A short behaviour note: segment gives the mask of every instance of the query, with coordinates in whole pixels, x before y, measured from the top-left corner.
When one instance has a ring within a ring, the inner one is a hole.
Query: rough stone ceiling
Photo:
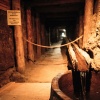
[[[55,22],[55,25],[66,24],[66,22],[69,22],[77,20],[78,16],[79,16],[79,12],[84,10],[84,4],[85,0],[24,0],[25,4],[27,7],[31,7],[33,10],[34,11],[39,13],[41,17],[41,18],[45,19],[46,23],[50,25],[52,24],[52,26]]]

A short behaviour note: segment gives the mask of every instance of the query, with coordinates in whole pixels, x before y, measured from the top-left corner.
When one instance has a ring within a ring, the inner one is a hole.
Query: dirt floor
[[[0,100],[49,100],[50,96],[51,88],[51,83],[53,78],[60,73],[66,73],[68,71],[67,66],[67,60],[65,52],[65,48],[63,46],[62,50],[61,48],[57,48],[48,50],[45,54],[40,57],[40,59],[33,64],[27,64],[26,66],[26,70],[24,75],[25,77],[25,82],[22,83],[18,82],[11,82],[2,88],[0,90]],[[99,73],[95,73],[94,70],[92,74],[91,87],[90,98],[84,100],[99,100],[100,98],[100,71]],[[65,77],[62,81],[60,85],[60,87],[64,93],[70,97],[71,99],[73,96],[73,88],[72,79],[72,75],[70,72],[70,74],[63,76]],[[58,44],[54,44],[54,45],[58,45],[62,44],[60,42]],[[79,100],[83,100],[81,99],[76,99]]]
[[[67,60],[64,52],[66,51],[64,49],[62,54],[62,50],[59,48],[54,48],[56,49],[51,49],[46,52],[45,54],[40,57],[40,59],[33,64],[27,64],[26,67],[25,78],[25,82],[21,83],[17,82],[12,82],[8,84],[2,88],[0,90],[0,100],[49,100],[50,96],[51,86],[52,79],[58,74],[61,73],[65,73],[67,70]],[[53,45],[57,45],[56,46],[61,44],[61,42],[57,43],[59,44],[55,44]],[[61,55],[63,54],[64,56]]]

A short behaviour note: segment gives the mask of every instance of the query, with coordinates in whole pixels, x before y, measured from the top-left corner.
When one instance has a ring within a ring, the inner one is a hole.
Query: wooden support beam
[[[48,12],[52,13],[56,13],[59,12],[57,13],[62,12],[60,13],[69,12],[78,11],[84,7],[83,4],[78,4],[80,3],[76,4],[67,4],[62,6],[60,5],[54,6],[56,5],[51,6],[53,5],[49,6],[45,6],[41,7],[43,6],[37,7],[35,7],[35,10],[40,13],[48,13]]]
[[[83,47],[86,47],[86,44],[88,39],[90,35],[91,29],[91,21],[93,13],[93,1],[95,0],[85,0],[85,7],[84,12],[85,10],[84,15],[84,30],[83,43]]]
[[[28,35],[27,33],[28,39],[29,41],[33,42],[33,31],[32,27],[33,29],[32,24],[32,20],[31,9],[29,9],[25,10],[27,11],[27,31]],[[33,45],[29,43],[28,44],[28,58],[30,63],[34,62],[34,54]]]
[[[57,19],[58,18],[67,18],[68,20],[71,19],[76,18],[78,16],[78,12],[70,12],[68,13],[41,13],[41,16],[47,18],[51,18],[49,19],[53,18]]]
[[[36,32],[35,19],[34,14],[32,14],[32,18],[33,30],[33,42],[36,43],[37,43],[37,36]],[[34,61],[36,61],[37,57],[37,46],[33,45],[34,51]]]
[[[83,36],[83,16],[80,11],[79,22],[79,32],[78,36],[79,38],[82,34]],[[79,47],[82,47],[83,42],[83,38],[82,37],[79,41]]]
[[[99,27],[100,27],[100,0],[97,0],[97,7],[96,5],[97,11],[97,19],[96,26]]]
[[[45,41],[46,43],[45,38],[46,38],[45,35],[45,27],[43,23],[41,25],[41,44],[44,45],[45,45]],[[42,48],[42,52],[41,50],[42,54],[44,54],[45,50],[45,48]]]
[[[83,0],[54,0],[56,1],[52,0],[48,1],[44,0],[38,1],[39,0],[31,1],[33,0],[29,1],[30,0],[26,1],[26,6],[32,6],[30,7],[35,6],[33,7],[40,6],[45,6],[58,5],[62,5],[63,4],[64,5],[70,3],[80,3],[85,1]]]
[[[23,25],[18,25],[14,26],[14,35],[15,39],[16,51],[16,60],[17,64],[16,64],[18,72],[23,73],[25,69],[25,64],[24,51],[23,39],[22,26]],[[12,0],[12,6],[13,10],[21,10],[20,4],[20,0]]]
[[[38,13],[36,15],[36,27],[37,39],[37,44],[41,45],[41,41],[40,28],[40,19]],[[39,58],[41,55],[41,47],[37,46],[37,57]]]

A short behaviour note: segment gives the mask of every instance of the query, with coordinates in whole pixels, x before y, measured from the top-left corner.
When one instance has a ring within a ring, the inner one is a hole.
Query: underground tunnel
[[[64,68],[65,73],[56,75],[52,77],[52,81],[53,82],[49,81],[51,87],[49,92],[50,94],[48,100],[99,100],[100,96],[100,85],[99,87],[100,79],[100,42],[99,44],[100,38],[100,0],[41,0],[4,0],[0,0],[0,87],[1,89],[9,83],[16,82],[27,83],[25,74],[30,65],[36,66],[40,66],[37,63],[41,57],[43,57],[41,61],[48,55],[51,57],[51,54],[44,55],[50,50],[56,54],[58,53],[54,58],[59,59],[55,63],[60,63],[60,58],[58,51],[61,52],[62,56],[64,55],[66,61],[64,62],[65,70]],[[47,65],[49,66],[52,62],[49,64],[50,58],[44,63],[39,67]],[[58,42],[59,46],[55,46]],[[48,70],[44,73],[50,72]],[[2,94],[2,90],[1,92],[0,97]],[[40,71],[38,70],[38,75]],[[57,70],[58,68],[53,69]],[[34,79],[35,75],[33,78]]]

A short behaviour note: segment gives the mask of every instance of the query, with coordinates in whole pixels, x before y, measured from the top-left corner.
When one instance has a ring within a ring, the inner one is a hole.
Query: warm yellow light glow
[[[63,32],[61,35],[62,37],[66,37],[66,36]]]
[[[67,32],[65,31],[67,30],[63,29],[64,32]]]

